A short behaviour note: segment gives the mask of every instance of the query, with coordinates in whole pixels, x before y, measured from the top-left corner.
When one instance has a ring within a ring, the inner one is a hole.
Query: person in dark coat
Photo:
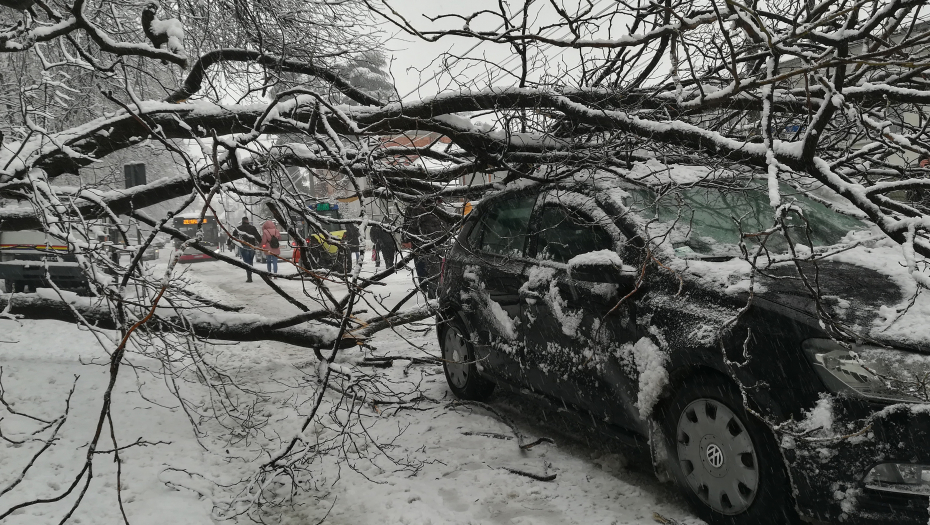
[[[250,224],[248,217],[243,217],[240,225],[232,232],[233,236],[241,242],[240,251],[240,255],[242,259],[248,266],[246,270],[247,274],[247,278],[246,282],[252,282],[252,268],[255,252],[253,247],[259,245],[262,236],[254,226]]]
[[[407,208],[405,214],[403,230],[403,247],[414,251],[414,260],[419,286],[429,298],[435,298],[441,264],[442,247],[433,243],[445,232],[445,224],[438,214],[438,200],[422,200],[416,204]]]
[[[386,266],[393,266],[395,262],[397,250],[397,245],[393,235],[378,224],[373,224],[370,230],[370,237],[374,247],[376,269],[380,267],[380,256],[383,254]]]
[[[350,253],[354,254],[354,258],[355,262],[363,260],[361,249],[361,236],[358,226],[354,223],[348,223],[342,240],[346,250]]]

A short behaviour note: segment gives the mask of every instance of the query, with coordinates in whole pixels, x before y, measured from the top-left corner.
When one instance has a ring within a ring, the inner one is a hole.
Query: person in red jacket
[[[266,266],[269,273],[278,273],[278,257],[280,254],[280,244],[281,236],[280,232],[275,225],[273,221],[268,220],[263,223],[262,229],[261,244],[262,248],[266,253]]]

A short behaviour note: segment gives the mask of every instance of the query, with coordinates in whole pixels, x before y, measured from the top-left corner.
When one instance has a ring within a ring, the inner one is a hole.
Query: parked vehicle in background
[[[342,223],[321,220],[319,226],[328,232],[330,239],[319,232],[315,226],[311,226],[299,217],[292,217],[298,229],[305,238],[307,254],[314,268],[330,268],[336,270],[345,268],[348,254],[341,244],[332,242],[331,238],[341,241],[346,232],[345,227]],[[343,219],[337,203],[322,202],[312,205],[313,212],[326,219],[339,220]],[[300,250],[296,245],[291,255],[296,264],[300,258]]]
[[[795,249],[821,254],[816,260],[777,259],[790,248],[782,233],[756,234],[771,227],[772,213],[764,181],[733,181],[673,189],[637,185],[607,175],[555,185],[512,188],[482,201],[468,217],[453,249],[444,260],[440,289],[439,339],[448,386],[458,398],[481,400],[499,386],[534,392],[559,407],[570,407],[620,438],[636,443],[648,442],[700,516],[711,524],[744,525],[794,523],[797,509],[806,517],[829,522],[927,524],[930,489],[930,413],[924,379],[930,375],[930,355],[924,346],[878,331],[845,346],[833,341],[820,317],[825,308],[840,327],[870,327],[886,306],[907,303],[907,296],[891,277],[870,265],[879,249],[851,242],[869,236],[869,225],[837,212],[785,186],[782,199],[803,211],[787,222]],[[773,264],[755,275],[742,256],[741,242],[753,253],[763,239]],[[798,276],[798,266],[816,279],[817,297]],[[823,255],[839,245],[844,252],[840,261]]]
[[[149,246],[143,254],[141,260],[144,261],[155,261],[160,259],[161,249],[157,247],[153,244]]]
[[[199,213],[186,213],[176,215],[173,219],[173,226],[182,233],[191,237],[196,234],[198,227],[202,227],[203,235],[202,244],[215,251],[219,249],[219,229],[214,217],[205,216],[201,221]],[[179,257],[179,262],[189,263],[214,260],[212,256],[192,247],[188,247]],[[174,245],[175,249],[179,248],[182,242],[175,240]]]
[[[160,249],[164,249],[169,243],[172,239],[166,234],[160,233],[155,235],[156,236],[151,245],[155,247]]]
[[[138,250],[142,249],[142,244],[143,240],[141,232],[134,232],[137,234],[133,236],[131,231],[128,237],[131,243],[127,246],[124,242],[124,238],[117,228],[110,226],[108,239],[113,240],[114,250],[111,254],[111,259],[115,262],[134,255]],[[163,237],[157,237],[153,241],[142,254],[141,261],[148,262],[158,260],[167,240]]]
[[[0,231],[0,277],[4,282],[4,291],[8,293],[15,292],[22,293],[28,289],[32,291],[39,287],[48,287],[49,278],[57,286],[62,289],[83,290],[87,289],[87,283],[73,250],[63,240],[55,238],[42,231],[26,230],[22,231]],[[97,241],[106,242],[106,236],[102,228],[94,228],[94,232],[98,235]]]

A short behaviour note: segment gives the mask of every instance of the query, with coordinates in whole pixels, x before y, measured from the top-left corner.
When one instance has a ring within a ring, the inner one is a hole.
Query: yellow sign
[[[184,225],[193,224],[195,225],[200,223],[201,222],[197,219],[184,219],[183,222]],[[205,217],[202,222],[206,224],[207,220]]]

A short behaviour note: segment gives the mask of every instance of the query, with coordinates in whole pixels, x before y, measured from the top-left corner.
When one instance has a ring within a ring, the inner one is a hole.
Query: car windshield
[[[653,189],[630,185],[624,189],[631,195],[625,204],[647,218],[657,218],[657,225],[669,234],[677,255],[687,258],[724,257],[739,256],[740,231],[749,234],[763,231],[773,226],[773,217],[765,181],[754,180],[740,188],[704,187],[677,188],[658,197]],[[784,202],[793,202],[801,208],[811,228],[809,239],[803,220],[794,213],[788,215],[789,234],[794,243],[819,247],[840,243],[850,232],[867,229],[868,225],[858,219],[841,214],[783,184],[779,188]],[[769,237],[765,244],[768,250],[780,253],[788,250],[788,245],[782,232]],[[761,237],[746,237],[748,245],[760,243]],[[651,227],[649,233],[657,233]]]
[[[345,230],[345,225],[340,223],[332,222],[325,222],[324,220],[320,220],[320,224],[330,233],[336,233],[334,232]],[[338,210],[327,210],[323,211],[316,211],[317,215],[328,218],[335,219],[341,219],[341,217]]]

